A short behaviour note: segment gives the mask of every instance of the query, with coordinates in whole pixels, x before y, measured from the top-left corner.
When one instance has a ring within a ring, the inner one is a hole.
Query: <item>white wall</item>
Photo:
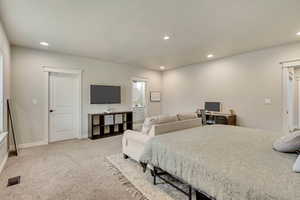
[[[68,55],[19,47],[14,46],[12,49],[12,94],[16,124],[17,141],[21,144],[33,143],[45,140],[43,131],[48,122],[44,118],[46,100],[44,96],[46,89],[44,83],[45,76],[43,71],[42,66],[65,68],[79,68],[84,70],[82,80],[82,101],[83,105],[82,122],[82,132],[83,136],[87,136],[88,127],[87,120],[87,116],[89,112],[100,112],[105,110],[108,106],[100,105],[89,105],[89,84],[114,84],[121,85],[123,94],[122,105],[112,105],[112,107],[121,110],[130,108],[131,102],[131,87],[130,82],[133,77],[147,78],[149,83],[149,90],[161,90],[161,72],[149,70],[141,68],[124,65],[110,63],[88,58]],[[160,113],[160,103],[149,103],[149,115],[155,115]],[[37,103],[35,106],[31,100],[37,99]]]
[[[7,109],[6,108],[6,99],[10,98],[10,46],[3,27],[0,21],[0,51],[4,58],[4,67],[3,71],[4,75],[4,99],[3,97],[4,103],[4,111],[3,115],[4,119],[4,130],[6,130],[7,129],[6,124]],[[0,135],[0,173],[4,166],[7,158],[7,140],[6,136]]]
[[[163,113],[172,113],[179,112],[194,111],[198,108],[203,106],[203,101],[222,101],[225,112],[231,108],[235,110],[238,116],[238,124],[244,126],[278,131],[282,131],[282,82],[280,61],[296,59],[300,59],[300,43],[296,43],[283,46],[256,51],[213,61],[201,64],[197,64],[164,72],[163,75],[163,102],[162,107]],[[265,98],[271,98],[272,104],[267,106],[263,103]]]

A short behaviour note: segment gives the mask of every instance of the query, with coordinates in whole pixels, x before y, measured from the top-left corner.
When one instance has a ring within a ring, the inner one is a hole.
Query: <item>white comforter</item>
[[[277,152],[272,149],[272,142],[281,136],[277,133],[260,130],[229,126],[215,125],[217,126],[208,126],[183,130],[164,135],[158,136],[150,140],[147,144],[144,152],[141,157],[140,161],[159,167],[176,176],[182,179],[200,191],[204,192],[218,200],[300,200],[300,174],[292,172],[292,166],[295,161],[297,156],[294,154],[285,154]]]

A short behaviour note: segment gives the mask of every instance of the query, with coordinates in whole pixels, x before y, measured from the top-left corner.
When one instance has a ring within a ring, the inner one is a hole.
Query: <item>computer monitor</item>
[[[221,112],[221,103],[219,102],[205,102],[205,106],[204,106],[206,111],[217,112]]]

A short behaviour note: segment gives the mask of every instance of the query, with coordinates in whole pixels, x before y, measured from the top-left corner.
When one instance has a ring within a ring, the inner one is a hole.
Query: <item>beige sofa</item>
[[[122,151],[125,159],[129,157],[137,161],[138,161],[144,149],[146,142],[153,137],[163,134],[169,133],[180,130],[201,126],[203,121],[193,113],[188,114],[180,114],[172,116],[162,116],[152,117],[149,121],[149,118],[145,120],[142,131],[141,132],[130,130],[128,130],[124,133],[122,141]],[[154,119],[150,126],[146,123],[152,120],[151,119]],[[149,126],[147,131],[147,126]]]

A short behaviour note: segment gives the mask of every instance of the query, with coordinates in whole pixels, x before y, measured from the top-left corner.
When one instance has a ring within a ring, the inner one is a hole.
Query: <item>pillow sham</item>
[[[196,113],[181,113],[177,114],[178,119],[181,120],[185,120],[194,119],[198,117]]]
[[[293,171],[297,173],[300,173],[300,156],[299,154],[293,166]]]
[[[285,153],[291,153],[297,151],[295,150],[300,150],[300,131],[297,131],[282,137],[277,140],[273,143],[273,148],[277,151]]]

